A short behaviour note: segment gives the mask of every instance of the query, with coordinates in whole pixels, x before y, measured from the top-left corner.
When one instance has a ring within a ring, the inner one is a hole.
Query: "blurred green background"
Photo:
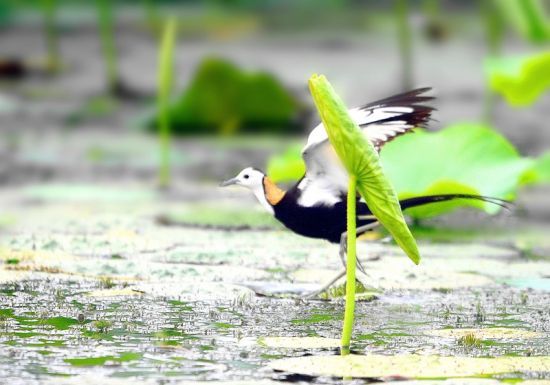
[[[2,131],[0,181],[5,184],[79,181],[83,183],[133,181],[165,185],[186,185],[184,195],[193,196],[190,182],[216,182],[250,165],[266,170],[278,183],[290,184],[304,173],[299,151],[309,130],[318,123],[306,86],[310,74],[325,73],[350,107],[419,86],[431,86],[436,97],[434,119],[428,132],[400,138],[382,150],[382,160],[401,197],[452,192],[478,193],[514,200],[520,191],[530,191],[528,203],[541,208],[549,173],[550,132],[546,116],[550,100],[550,20],[547,2],[541,0],[417,1],[151,1],[118,1],[4,0],[0,5],[0,127]],[[445,212],[457,206],[447,204],[428,210],[416,210],[409,214],[419,218]],[[475,202],[474,206],[493,213],[496,209]],[[167,32],[168,19],[174,20],[175,30]],[[546,219],[545,208],[533,211]]]

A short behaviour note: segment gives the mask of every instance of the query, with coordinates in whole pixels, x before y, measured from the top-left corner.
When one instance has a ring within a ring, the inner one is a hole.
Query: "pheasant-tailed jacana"
[[[346,200],[348,180],[347,174],[337,157],[329,141],[322,122],[313,129],[302,152],[307,171],[303,177],[291,188],[287,191],[282,190],[260,170],[252,167],[245,168],[235,177],[221,183],[221,186],[238,185],[250,189],[264,208],[289,229],[298,234],[308,237],[325,239],[333,243],[340,243],[340,257],[344,261],[345,255],[346,221]],[[410,132],[414,127],[426,127],[433,108],[422,103],[432,101],[433,97],[423,95],[431,88],[420,88],[348,110],[350,115],[379,152],[384,144],[401,135]],[[401,200],[400,203],[403,210],[412,207],[456,199],[471,199],[489,202],[500,205],[505,205],[505,200],[477,195],[459,194],[440,195],[422,196]],[[364,201],[358,198],[357,207],[357,235],[361,234],[379,225]]]

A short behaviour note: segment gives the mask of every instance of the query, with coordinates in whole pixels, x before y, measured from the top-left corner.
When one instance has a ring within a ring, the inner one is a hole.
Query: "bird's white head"
[[[232,178],[221,183],[220,186],[225,187],[225,186],[236,185],[243,186],[252,190],[258,189],[263,190],[263,179],[265,174],[259,170],[252,167],[247,167],[240,172],[236,177]]]
[[[252,191],[258,200],[266,210],[273,214],[274,212],[273,206],[279,203],[286,193],[279,188],[261,171],[252,167],[249,167],[244,169],[235,177],[225,181],[219,185],[223,187],[233,185],[243,186]]]

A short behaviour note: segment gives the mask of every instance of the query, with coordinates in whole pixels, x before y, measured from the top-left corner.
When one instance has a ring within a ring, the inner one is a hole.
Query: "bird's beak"
[[[238,183],[238,179],[236,178],[232,178],[225,181],[221,182],[219,186],[222,187],[224,187],[236,184]]]

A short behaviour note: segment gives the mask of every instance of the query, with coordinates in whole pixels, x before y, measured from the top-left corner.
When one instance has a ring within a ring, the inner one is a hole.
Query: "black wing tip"
[[[383,99],[371,102],[359,108],[365,110],[376,108],[399,107],[409,107],[413,109],[413,111],[397,115],[387,119],[381,120],[380,123],[394,121],[404,120],[409,125],[416,127],[421,127],[426,128],[431,120],[431,113],[437,109],[432,106],[423,104],[435,100],[436,97],[424,95],[426,93],[432,91],[432,87],[421,87]]]
[[[430,195],[426,196],[416,197],[405,199],[401,201],[402,209],[404,209],[421,205],[432,203],[442,202],[457,199],[468,199],[477,200],[497,205],[509,211],[515,206],[513,202],[504,199],[493,197],[480,195],[470,194],[442,194],[438,195]]]
[[[435,100],[435,96],[425,95],[424,94],[434,90],[430,87],[423,87],[419,88],[413,89],[412,90],[397,94],[393,95],[389,97],[365,104],[365,105],[359,108],[366,109],[379,106],[381,107],[394,106],[415,106],[420,103],[429,102]],[[436,108],[430,107],[434,110]],[[422,107],[428,107],[427,105]]]

